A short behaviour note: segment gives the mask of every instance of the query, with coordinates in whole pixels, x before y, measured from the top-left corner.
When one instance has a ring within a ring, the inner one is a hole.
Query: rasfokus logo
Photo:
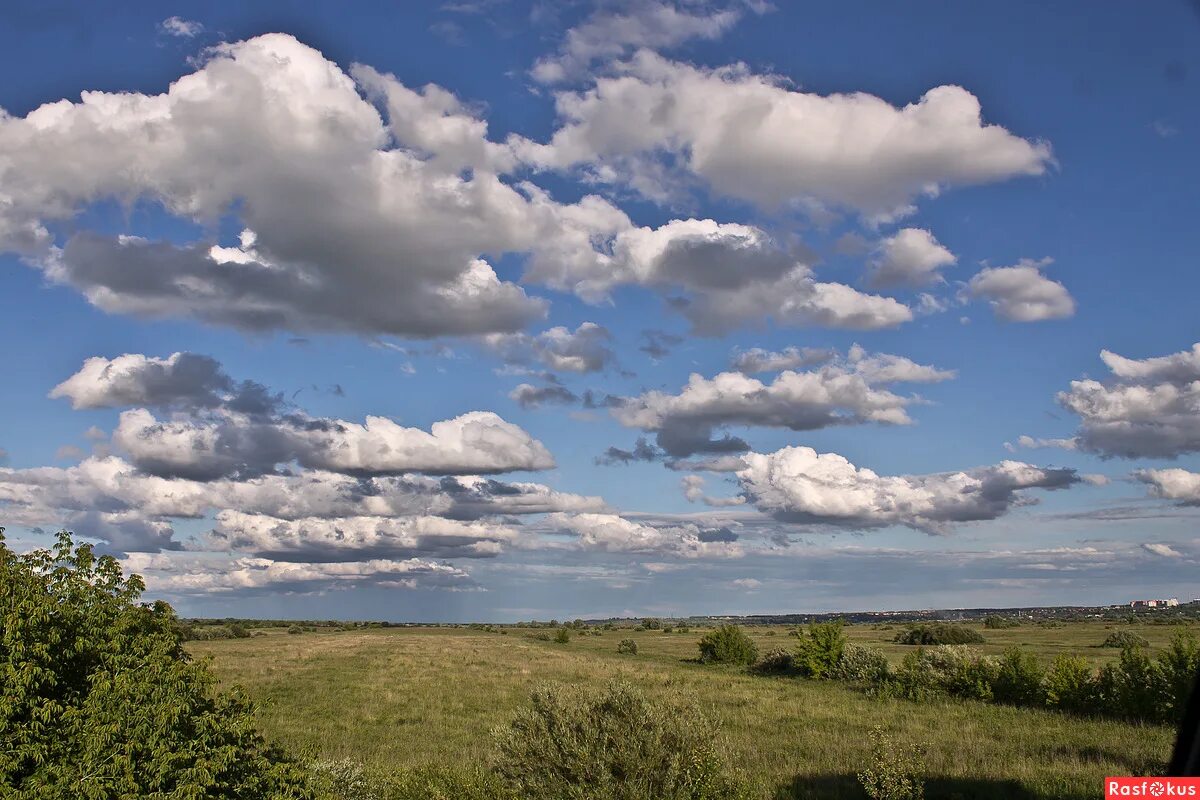
[[[1200,778],[1156,777],[1105,777],[1105,800],[1111,798],[1200,798]]]

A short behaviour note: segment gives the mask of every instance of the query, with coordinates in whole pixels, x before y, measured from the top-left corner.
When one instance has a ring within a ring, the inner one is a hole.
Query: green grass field
[[[462,767],[487,763],[492,755],[490,730],[511,718],[536,681],[597,685],[611,678],[629,679],[652,695],[677,692],[709,708],[720,721],[732,762],[750,778],[762,798],[861,797],[854,774],[867,763],[869,729],[879,724],[899,739],[927,747],[928,797],[1085,798],[1098,796],[1104,775],[1146,774],[1164,767],[1174,735],[1165,727],[1072,717],[1052,712],[950,700],[922,703],[878,699],[837,683],[750,675],[742,670],[695,664],[697,632],[607,631],[601,636],[574,637],[565,645],[531,639],[519,628],[505,635],[475,630],[431,627],[289,634],[273,630],[248,639],[193,642],[188,648],[198,656],[209,656],[224,685],[241,685],[261,706],[261,726],[268,738],[305,757],[327,759],[351,758],[377,769],[431,765]],[[1113,628],[1131,629],[1150,640],[1153,650],[1167,643],[1174,626],[1073,623],[1053,629],[1034,626],[985,631],[987,653],[1013,646],[1027,647],[1047,661],[1060,651],[1082,654],[1098,665],[1115,657],[1117,651],[1096,647]],[[849,626],[850,641],[881,647],[897,661],[908,648],[890,643],[899,627]],[[795,645],[786,628],[750,628],[762,652]],[[632,637],[641,650],[637,656],[617,655],[617,643]]]

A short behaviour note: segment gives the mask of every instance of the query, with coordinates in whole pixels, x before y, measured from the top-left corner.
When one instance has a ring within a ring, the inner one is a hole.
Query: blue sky
[[[1118,602],[1140,595],[1195,596],[1200,545],[1200,351],[1195,312],[1200,191],[1200,14],[1193,5],[946,4],[577,3],[360,4],[354,12],[309,4],[52,5],[15,3],[2,12],[0,109],[0,326],[7,370],[0,427],[0,523],[20,548],[65,525],[122,557],[186,613],[413,619],[475,619]]]

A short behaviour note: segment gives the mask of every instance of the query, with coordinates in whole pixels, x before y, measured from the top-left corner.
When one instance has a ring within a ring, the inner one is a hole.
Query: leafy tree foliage
[[[795,666],[802,676],[819,679],[829,677],[837,667],[842,658],[847,642],[843,622],[837,621],[814,624],[810,626],[806,636],[801,637],[795,656]]]
[[[207,666],[191,660],[182,648],[175,615],[167,603],[142,604],[138,601],[145,586],[139,576],[124,577],[115,558],[95,555],[90,545],[74,546],[69,532],[60,533],[55,547],[18,556],[5,545],[0,528],[0,784],[27,798],[131,799],[188,800],[195,798],[308,798],[303,775],[264,743],[253,727],[252,708],[238,696],[217,694]]]

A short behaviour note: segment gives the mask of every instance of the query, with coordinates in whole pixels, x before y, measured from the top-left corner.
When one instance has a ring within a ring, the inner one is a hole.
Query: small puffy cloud
[[[716,39],[734,25],[740,17],[741,9],[735,6],[717,9],[704,5],[693,5],[653,1],[628,4],[623,8],[602,7],[578,25],[568,30],[564,40],[556,54],[540,58],[531,69],[531,77],[540,84],[553,84],[577,79],[585,75],[593,63],[620,57],[638,48],[662,49],[675,46],[691,39]]]
[[[736,351],[731,362],[732,368],[745,374],[751,374],[801,369],[826,363],[836,357],[836,351],[829,349],[790,346],[779,352],[768,351],[761,348],[753,348],[743,351]]]
[[[638,437],[633,448],[628,450],[612,446],[608,447],[602,455],[596,458],[596,463],[603,465],[628,464],[641,461],[650,462],[661,460],[666,454],[644,437]]]
[[[546,523],[551,531],[575,537],[575,548],[586,551],[667,555],[689,558],[712,557],[740,557],[743,552],[741,547],[733,541],[727,531],[710,531],[690,523],[679,525],[657,527],[632,521],[613,514],[555,514],[547,516]]]
[[[750,448],[738,437],[712,438],[714,429],[727,426],[757,426],[805,430],[852,424],[911,424],[906,408],[914,400],[880,387],[897,382],[925,382],[949,379],[953,373],[917,364],[905,358],[883,354],[872,356],[855,345],[846,358],[812,372],[783,371],[769,385],[741,373],[725,372],[708,379],[695,373],[677,396],[655,391],[622,399],[610,411],[623,426],[656,433],[658,446],[672,457],[680,458],[699,453],[737,453]]]
[[[868,274],[868,281],[871,286],[877,288],[899,286],[924,286],[942,281],[940,270],[957,262],[956,256],[946,248],[927,230],[915,228],[905,228],[882,240],[877,247],[875,259],[871,262]]]
[[[537,408],[545,404],[573,404],[579,401],[579,397],[564,386],[552,385],[539,387],[523,382],[513,389],[508,396],[523,408],[530,409]]]
[[[648,329],[641,332],[641,343],[638,348],[656,361],[660,360],[670,354],[672,348],[684,341],[682,337],[657,329]]]
[[[1075,314],[1075,301],[1066,288],[1060,283],[1044,276],[1041,268],[1050,263],[1049,258],[1038,261],[1024,259],[1015,266],[984,268],[969,281],[966,291],[970,297],[987,299],[998,318],[1014,322],[1029,322],[1068,318]]]
[[[919,196],[936,194],[944,187],[987,183],[1024,175],[1042,175],[1052,163],[1050,146],[1018,137],[998,125],[984,123],[979,99],[961,87],[949,85],[932,88],[916,101],[900,108],[866,93],[822,95],[795,90],[773,76],[755,74],[742,64],[713,69],[672,62],[644,49],[584,92],[561,92],[556,99],[561,125],[545,145],[519,141],[516,146],[524,159],[551,168],[585,167],[591,177],[639,186],[639,178],[660,172],[663,153],[720,194],[741,198],[771,208],[790,203],[854,209],[868,215],[893,215]]]
[[[485,337],[483,341],[486,347],[498,354],[510,363],[525,364],[536,361],[554,370],[578,373],[596,372],[604,369],[612,363],[615,357],[610,347],[612,339],[611,333],[603,326],[590,322],[584,322],[573,332],[564,327],[554,327],[536,335],[520,334],[496,334]]]
[[[762,587],[764,582],[754,578],[739,578],[731,581],[730,584],[733,588],[753,591]]]
[[[1073,438],[1037,438],[1026,435],[1020,435],[1017,440],[1017,447],[1029,449],[1034,449],[1055,448],[1069,450],[1076,450],[1078,447],[1078,441]],[[1016,447],[1008,446],[1009,451],[1015,451]]]
[[[836,453],[819,454],[809,447],[788,447],[769,454],[750,453],[744,456],[745,467],[736,473],[744,494],[758,509],[787,522],[831,526],[862,530],[900,525],[939,534],[955,523],[996,519],[1014,507],[1037,502],[1023,493],[1032,488],[1053,489],[1065,488],[1080,481],[1074,470],[1041,468],[1013,460],[965,471],[924,475],[881,476],[869,469],[858,467]]]
[[[1136,360],[1103,350],[1100,357],[1113,373],[1113,379],[1106,382],[1090,379],[1072,381],[1069,389],[1057,395],[1058,404],[1082,418],[1076,438],[1079,449],[1108,457],[1139,458],[1173,458],[1183,454],[1200,451],[1200,344],[1190,349],[1172,355]]]
[[[1134,473],[1134,478],[1148,485],[1150,494],[1156,497],[1178,501],[1181,505],[1200,506],[1200,474],[1179,468],[1169,468],[1167,469],[1149,469],[1139,470]]]
[[[723,498],[710,496],[704,493],[705,477],[697,475],[687,475],[681,479],[680,484],[686,499],[690,502],[702,502],[706,505],[716,507],[731,507],[745,504],[746,499],[741,496]]]
[[[236,382],[225,373],[220,363],[209,356],[179,351],[164,359],[137,354],[125,354],[115,358],[93,357],[86,360],[80,370],[55,387],[48,395],[52,398],[68,398],[75,409],[118,408],[135,406],[174,407],[190,410],[223,407],[243,413],[268,413],[282,403],[281,396],[252,381]]]
[[[680,484],[686,499],[690,502],[695,502],[701,499],[704,492],[705,479],[701,476],[693,475],[688,475],[681,478]]]
[[[1155,555],[1167,558],[1182,558],[1184,554],[1165,543],[1143,543],[1141,546],[1144,550]]]
[[[186,20],[178,16],[171,16],[159,23],[159,30],[164,34],[180,38],[193,38],[205,31],[204,27],[200,22]]]

